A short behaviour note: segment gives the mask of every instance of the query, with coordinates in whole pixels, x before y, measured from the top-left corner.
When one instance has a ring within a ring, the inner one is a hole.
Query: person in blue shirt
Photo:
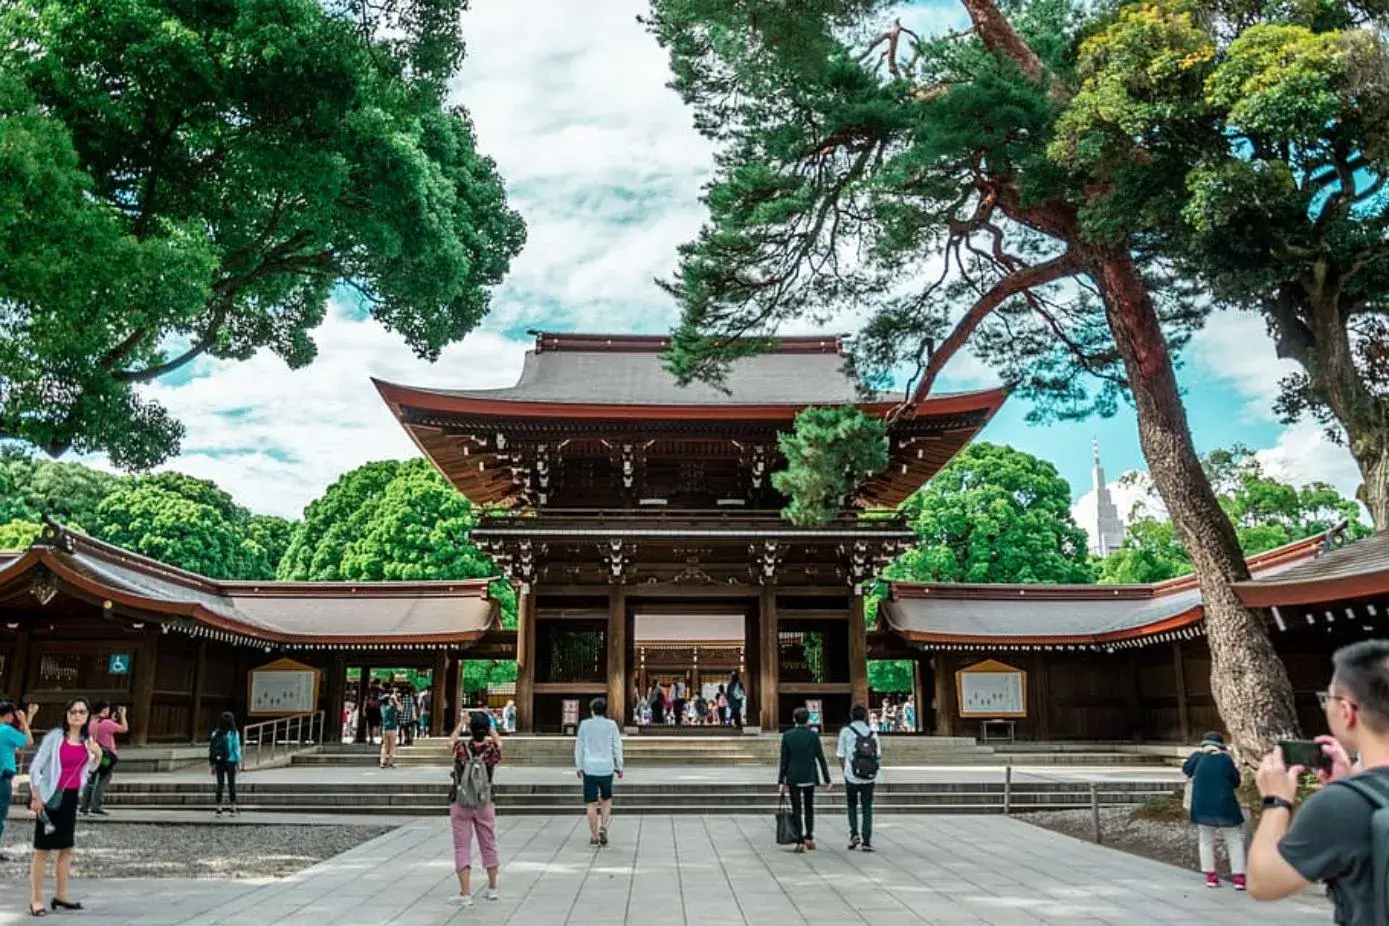
[[[591,846],[607,846],[612,816],[613,777],[622,778],[624,761],[621,732],[615,721],[607,716],[607,702],[605,697],[595,697],[590,704],[591,715],[580,723],[576,735],[574,750],[574,761],[578,779],[582,781]]]
[[[36,704],[29,704],[27,710],[21,710],[9,699],[0,699],[0,837],[2,839],[13,795],[13,783],[18,771],[17,752],[32,747],[34,742],[30,725],[38,709]],[[0,861],[7,861],[1,855]]]
[[[221,715],[218,728],[209,737],[209,761],[211,774],[216,775],[215,816],[223,815],[222,797],[224,785],[227,789],[230,806],[227,812],[234,815],[238,813],[237,789],[236,780],[238,772],[242,769],[242,745],[234,714],[229,711]]]

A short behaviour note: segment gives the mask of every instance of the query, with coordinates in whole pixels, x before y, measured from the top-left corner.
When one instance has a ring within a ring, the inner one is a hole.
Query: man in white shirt
[[[865,852],[873,852],[872,839],[874,790],[881,765],[881,743],[876,732],[868,726],[868,710],[861,704],[855,704],[851,711],[851,722],[840,731],[835,755],[843,761],[847,808],[851,837],[849,850],[860,848]],[[862,826],[860,831],[859,810],[862,806]]]
[[[574,752],[574,760],[578,778],[582,781],[591,846],[607,846],[612,812],[613,779],[623,777],[623,756],[621,732],[616,722],[607,716],[606,698],[598,697],[591,701],[591,716],[582,722],[577,731]],[[601,798],[601,823],[598,815]]]

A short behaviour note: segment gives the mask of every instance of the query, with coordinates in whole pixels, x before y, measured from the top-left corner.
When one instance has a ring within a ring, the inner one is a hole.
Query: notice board
[[[249,675],[248,713],[252,716],[272,716],[315,712],[317,707],[321,671],[290,659],[281,659],[252,670]]]
[[[958,670],[956,674],[959,714],[962,718],[1026,718],[1026,675],[1024,671],[994,660],[987,660]]]

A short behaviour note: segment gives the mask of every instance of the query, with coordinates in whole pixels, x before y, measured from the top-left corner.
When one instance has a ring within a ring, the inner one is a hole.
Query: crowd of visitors
[[[736,669],[725,682],[715,684],[711,683],[697,688],[682,677],[667,683],[655,679],[645,694],[636,688],[632,689],[632,723],[638,726],[719,726],[742,727],[747,693]]]

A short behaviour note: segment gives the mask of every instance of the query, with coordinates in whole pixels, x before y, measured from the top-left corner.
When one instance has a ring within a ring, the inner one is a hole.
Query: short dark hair
[[[103,700],[99,700],[92,703],[89,707],[91,715],[94,716],[111,707],[111,704],[107,701]]]
[[[1378,639],[1363,641],[1340,648],[1333,655],[1334,681],[1345,688],[1355,702],[1368,728],[1375,733],[1389,732],[1389,640]]]
[[[856,703],[851,707],[850,717],[852,722],[866,722],[868,718],[868,709],[861,703]]]
[[[590,703],[590,710],[592,715],[601,717],[607,715],[607,702],[605,697],[600,696],[592,699]]]
[[[795,708],[792,715],[794,723],[798,726],[807,725],[809,718],[809,711],[804,706]]]
[[[0,700],[0,717],[15,713],[17,709],[17,705],[11,700],[6,697]]]
[[[470,715],[469,724],[469,732],[472,740],[480,742],[488,736],[490,732],[491,724],[488,715],[482,712],[475,712]]]

